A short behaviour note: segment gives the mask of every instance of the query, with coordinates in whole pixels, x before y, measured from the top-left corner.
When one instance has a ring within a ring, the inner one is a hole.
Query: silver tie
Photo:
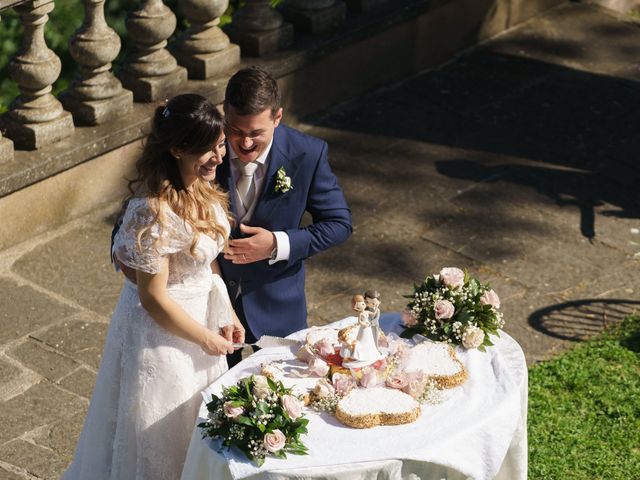
[[[245,213],[248,212],[254,200],[256,189],[255,187],[254,174],[259,165],[257,162],[246,163],[244,162],[238,161],[238,167],[241,175],[237,182],[236,187],[241,204],[245,211]]]

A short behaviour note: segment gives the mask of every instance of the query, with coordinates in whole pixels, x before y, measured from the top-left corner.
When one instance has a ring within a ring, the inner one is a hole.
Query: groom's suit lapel
[[[267,173],[264,180],[262,192],[253,215],[251,223],[256,225],[263,224],[267,224],[275,208],[282,198],[290,193],[277,192],[275,191],[277,172],[281,167],[285,169],[285,175],[291,177],[293,188],[295,188],[295,174],[301,162],[297,161],[305,153],[302,153],[293,157],[290,150],[290,146],[287,142],[286,127],[277,127],[274,133],[274,139],[271,150]]]

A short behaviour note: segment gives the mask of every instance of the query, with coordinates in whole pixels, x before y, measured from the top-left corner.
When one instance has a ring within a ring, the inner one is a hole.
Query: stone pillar
[[[59,76],[61,69],[61,62],[57,55],[47,47],[44,37],[44,27],[48,19],[48,13],[54,9],[54,0],[34,0],[14,7],[20,17],[24,30],[21,48],[18,53],[10,62],[8,67],[9,75],[18,85],[21,94],[11,103],[8,113],[2,118],[0,128],[4,129],[7,137],[11,138],[17,148],[31,150],[53,143],[71,135],[74,131],[72,115],[64,110],[61,104],[52,94],[52,85]]]
[[[178,39],[174,52],[179,64],[187,68],[190,78],[201,79],[206,79],[236,68],[240,62],[240,49],[236,44],[231,44],[229,38],[218,26],[222,14],[227,10],[229,0],[179,0],[180,7],[190,23],[190,27]]]
[[[128,113],[132,110],[133,100],[132,92],[123,89],[121,83],[111,72],[111,63],[118,55],[121,45],[120,38],[106,23],[104,15],[104,0],[83,0],[85,8],[85,15],[83,24],[70,40],[70,53],[80,66],[80,73],[68,90],[59,97],[66,109],[72,113],[77,125],[95,125],[108,122]]]
[[[284,22],[281,14],[277,11],[270,7],[270,0],[246,0],[245,6],[234,14],[232,23],[228,30],[229,36],[233,42],[239,44],[243,55],[254,56],[263,56],[274,51],[288,47],[293,43],[293,26],[289,23]]]
[[[134,45],[119,76],[124,86],[133,91],[134,99],[138,101],[149,102],[167,98],[176,93],[181,85],[187,80],[187,72],[185,68],[178,66],[176,60],[166,48],[167,40],[173,33],[176,27],[176,17],[170,9],[163,4],[162,0],[142,0],[141,8],[129,14],[126,21],[128,36],[133,40]]]
[[[329,0],[286,0],[282,12],[285,19],[294,25],[295,29],[302,32],[314,34],[328,31],[336,28],[344,23],[346,19],[346,5],[343,1]]]
[[[392,0],[345,0],[349,10],[360,13],[369,11],[384,5]]]

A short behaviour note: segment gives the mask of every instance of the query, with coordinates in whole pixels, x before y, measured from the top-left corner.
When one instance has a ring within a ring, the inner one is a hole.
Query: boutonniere
[[[291,177],[287,176],[284,167],[280,167],[277,172],[276,177],[276,183],[274,189],[275,193],[285,193],[292,189],[293,185],[292,186]]]

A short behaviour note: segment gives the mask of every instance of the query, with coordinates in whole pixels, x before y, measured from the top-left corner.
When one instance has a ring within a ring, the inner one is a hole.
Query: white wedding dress
[[[175,480],[179,478],[202,398],[200,392],[227,369],[226,357],[222,356],[209,356],[197,345],[177,337],[160,327],[141,306],[135,284],[126,280],[110,324],[103,355],[89,409],[72,464],[63,476],[63,480]],[[193,237],[190,227],[167,207],[163,209],[165,226],[161,230],[156,222],[151,228],[151,235],[143,238],[141,252],[136,245],[136,234],[141,227],[152,224],[154,217],[145,199],[134,198],[129,203],[121,227],[114,240],[114,253],[122,263],[135,269],[151,273],[159,272],[161,257],[169,257],[168,293],[193,319],[215,331],[231,323],[229,298],[222,279],[211,272],[210,265],[224,246],[224,241],[200,234],[194,258],[189,251]],[[221,207],[217,204],[214,208],[216,222],[229,230],[229,224]]]

